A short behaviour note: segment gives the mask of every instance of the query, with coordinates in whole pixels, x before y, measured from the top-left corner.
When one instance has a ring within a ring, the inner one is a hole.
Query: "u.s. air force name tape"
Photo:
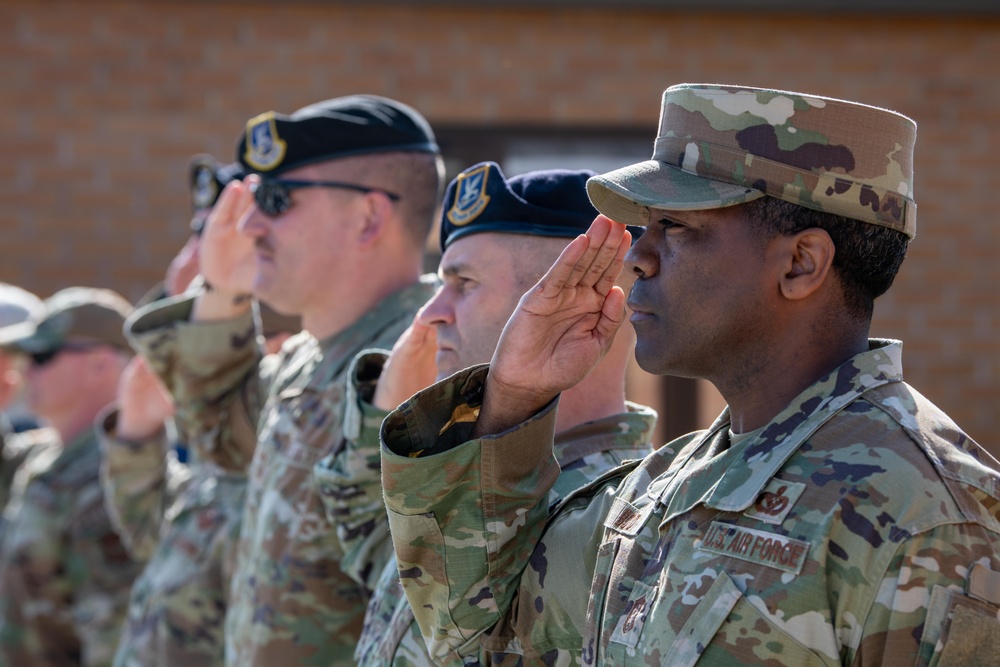
[[[779,534],[713,521],[700,547],[701,550],[724,556],[732,557],[795,574],[799,573],[809,552],[810,542],[790,538]]]

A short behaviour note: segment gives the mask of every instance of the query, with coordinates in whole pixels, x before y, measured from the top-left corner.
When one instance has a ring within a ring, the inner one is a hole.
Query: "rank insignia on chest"
[[[700,545],[701,550],[722,556],[734,558],[795,574],[799,573],[808,555],[810,543],[774,533],[756,530],[713,520]]]
[[[460,174],[458,178],[457,189],[454,203],[448,211],[447,216],[451,223],[456,226],[462,226],[468,224],[480,215],[490,201],[490,197],[486,192],[489,165],[483,165],[482,167]]]
[[[246,133],[246,150],[244,156],[246,163],[259,171],[269,171],[279,166],[285,155],[287,145],[285,141],[279,137],[274,112],[267,112],[251,119],[247,122]]]
[[[794,505],[806,488],[805,483],[793,482],[788,482],[775,478],[770,480],[765,488],[757,498],[752,506],[744,512],[745,516],[770,524],[779,525],[783,522]]]

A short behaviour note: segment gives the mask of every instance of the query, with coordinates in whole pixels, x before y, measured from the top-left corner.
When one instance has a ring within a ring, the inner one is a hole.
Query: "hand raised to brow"
[[[238,224],[254,202],[247,184],[237,180],[228,183],[206,221],[201,240],[199,265],[201,274],[214,290],[237,295],[252,292],[256,269],[256,263],[253,239],[240,232]]]
[[[118,407],[117,435],[124,440],[142,440],[156,434],[164,425],[165,420],[173,415],[174,407],[171,397],[161,382],[141,356],[135,356],[127,364],[119,380],[117,397]]]
[[[478,436],[503,431],[527,419],[561,392],[574,386],[588,374],[608,350],[624,317],[625,294],[616,284],[631,238],[625,227],[599,215],[587,232],[570,243],[542,279],[523,296],[504,329],[491,363],[482,407],[474,434]]]
[[[434,383],[438,371],[435,360],[436,350],[436,329],[432,326],[424,325],[416,317],[410,327],[406,329],[394,345],[389,357],[384,366],[372,401],[375,406],[383,410],[393,410],[414,394]]]

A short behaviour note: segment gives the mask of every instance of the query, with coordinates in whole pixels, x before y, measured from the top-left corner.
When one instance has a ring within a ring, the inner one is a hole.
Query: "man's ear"
[[[358,243],[363,246],[370,246],[384,233],[393,216],[393,209],[391,200],[381,192],[371,192],[364,195],[362,224],[359,230]]]
[[[835,252],[834,243],[827,232],[818,228],[810,228],[786,237],[781,237],[786,247],[786,265],[784,273],[779,279],[779,288],[783,296],[790,300],[799,300],[809,297],[822,287],[829,277]]]

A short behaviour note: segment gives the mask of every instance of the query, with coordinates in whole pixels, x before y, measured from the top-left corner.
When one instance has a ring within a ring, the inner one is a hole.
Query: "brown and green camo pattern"
[[[755,436],[729,443],[727,411],[707,432],[691,434],[652,454],[629,474],[613,473],[566,500],[547,523],[547,491],[559,470],[551,457],[552,406],[505,434],[466,443],[472,425],[462,422],[437,437],[437,429],[478,400],[466,377],[439,384],[403,404],[383,425],[383,475],[394,543],[406,592],[434,655],[453,660],[481,655],[492,633],[513,635],[530,664],[553,664],[554,649],[576,649],[571,660],[586,665],[938,665],[952,635],[981,648],[1000,638],[1000,595],[968,596],[972,568],[1000,573],[1000,474],[997,462],[926,399],[902,381],[900,343],[873,341],[872,350],[859,354],[803,392]],[[770,544],[799,545],[802,551],[774,551],[769,558],[751,558],[755,535]],[[977,633],[966,632],[950,618],[971,612],[978,620]],[[776,558],[791,552],[801,558],[784,564]],[[721,534],[723,549],[711,548]]]
[[[50,446],[21,469],[27,475],[23,490],[8,509],[8,524],[0,560],[0,665],[13,667],[24,665],[80,665],[86,667],[110,667],[116,648],[132,582],[141,568],[131,559],[113,527],[106,510],[99,477],[101,450],[94,431],[89,429],[65,446]]]
[[[648,225],[650,207],[666,209],[715,208],[758,198],[761,193],[810,208],[896,229],[914,238],[916,229],[916,205],[913,198],[913,154],[917,124],[901,114],[871,106],[800,93],[744,87],[697,84],[684,84],[668,88],[663,94],[658,135],[651,160],[597,176],[587,186],[596,208],[618,222]]]
[[[225,446],[249,442],[252,459],[249,467],[245,505],[225,627],[227,665],[242,667],[287,664],[307,666],[350,665],[367,601],[365,591],[339,567],[343,554],[312,479],[314,463],[340,445],[346,370],[353,357],[365,347],[389,348],[433,291],[433,281],[424,280],[383,300],[342,333],[319,342],[305,332],[287,341],[280,353],[261,362],[250,315],[228,323],[186,323],[191,302],[154,307],[132,324],[133,333],[160,337],[167,345],[173,336],[179,351],[172,364],[153,364],[175,396],[180,431],[206,455]]]
[[[355,656],[358,664],[367,667],[418,667],[434,665],[402,590],[395,559],[392,553],[380,476],[379,437],[380,426],[386,414],[369,403],[387,354],[381,351],[368,351],[358,356],[350,369],[344,450],[319,462],[314,473],[332,520],[340,525],[345,537],[343,543],[348,555],[345,560],[354,564],[344,568],[365,577],[361,582],[373,591]],[[628,404],[629,412],[577,426],[555,435],[554,451],[561,472],[550,494],[553,503],[628,459],[641,459],[651,451],[651,438],[656,419],[655,412],[643,406]],[[503,644],[501,652],[516,651],[516,647]]]
[[[58,433],[53,429],[47,427],[31,429],[18,433],[2,431],[3,419],[0,414],[0,548],[2,548],[6,509],[11,500],[18,503],[26,481],[26,468],[28,463],[51,448],[60,446]]]
[[[224,663],[224,625],[246,485],[246,474],[224,470],[209,462],[180,463],[168,448],[165,432],[143,441],[124,441],[115,436],[115,411],[102,421],[101,437],[104,453],[103,484],[112,519],[131,553],[146,564],[133,585],[128,610],[113,667],[221,667]]]

